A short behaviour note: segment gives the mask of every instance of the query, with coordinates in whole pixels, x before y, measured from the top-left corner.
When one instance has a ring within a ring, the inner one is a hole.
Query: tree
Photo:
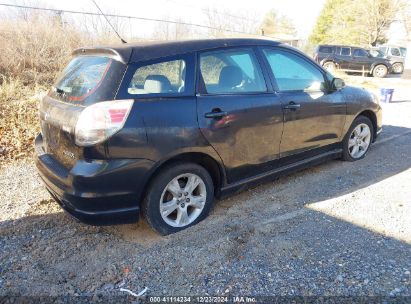
[[[274,10],[270,10],[265,16],[261,25],[261,32],[265,35],[270,36],[274,36],[281,34],[289,35],[293,36],[296,35],[296,30],[291,20],[287,17],[279,14]]]
[[[374,46],[387,40],[386,34],[391,24],[395,21],[397,16],[401,10],[404,0],[363,0],[359,1],[341,0],[327,0],[317,20],[317,22],[309,39],[310,43],[315,44],[330,43],[353,44],[367,46]]]

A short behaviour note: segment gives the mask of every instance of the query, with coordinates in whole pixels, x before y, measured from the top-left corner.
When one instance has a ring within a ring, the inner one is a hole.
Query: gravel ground
[[[384,131],[365,159],[354,163],[332,161],[257,187],[225,200],[218,201],[211,215],[197,226],[167,237],[161,237],[150,230],[144,222],[133,225],[94,227],[78,223],[63,212],[46,192],[37,175],[33,164],[21,162],[5,165],[0,171],[0,296],[15,295],[110,295],[125,294],[118,289],[122,287],[138,292],[148,286],[147,295],[257,295],[388,296],[411,296],[411,101],[384,105]]]

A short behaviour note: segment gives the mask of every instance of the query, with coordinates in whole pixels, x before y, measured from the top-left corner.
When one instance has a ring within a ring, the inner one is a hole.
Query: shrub
[[[62,20],[52,15],[35,13],[22,17],[4,18],[0,19],[0,161],[23,158],[33,153],[33,141],[39,130],[38,105],[40,99],[51,85],[56,76],[68,62],[72,51],[78,47],[112,40],[112,36],[108,36],[104,39],[81,31],[77,28],[62,24]]]

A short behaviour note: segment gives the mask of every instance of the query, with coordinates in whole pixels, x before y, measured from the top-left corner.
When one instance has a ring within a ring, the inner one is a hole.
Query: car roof
[[[320,44],[322,45],[318,45],[318,47],[342,47],[351,48],[366,49],[366,48],[358,46],[346,45],[338,45],[324,44]]]
[[[223,47],[250,46],[264,45],[269,46],[273,46],[284,45],[281,43],[273,40],[253,38],[228,38],[226,39],[211,39],[191,40],[169,41],[156,41],[132,43],[118,45],[89,47],[85,47],[77,49],[72,53],[73,56],[86,55],[101,55],[109,57],[122,62],[127,63],[150,60],[168,56],[179,55],[196,51],[209,50]]]

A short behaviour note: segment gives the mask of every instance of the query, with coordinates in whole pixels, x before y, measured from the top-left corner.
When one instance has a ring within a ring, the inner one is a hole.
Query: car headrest
[[[231,88],[241,84],[241,83],[243,79],[243,75],[242,71],[239,67],[235,66],[226,66],[222,68],[222,69],[219,76],[219,86],[223,87],[227,87]]]
[[[171,84],[169,80],[166,76],[162,75],[150,75],[146,77],[144,85],[144,90],[149,93],[165,93],[169,91],[171,87]]]

